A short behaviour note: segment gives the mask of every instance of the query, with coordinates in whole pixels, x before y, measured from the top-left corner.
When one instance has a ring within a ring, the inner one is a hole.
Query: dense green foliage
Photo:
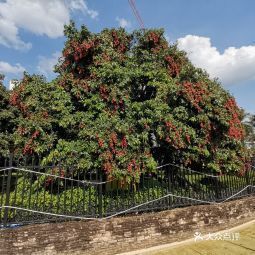
[[[92,33],[84,26],[78,31],[72,23],[65,28],[66,41],[62,56],[56,68],[59,75],[54,81],[47,83],[43,77],[25,75],[23,80],[10,94],[10,104],[19,111],[18,125],[14,134],[16,154],[41,154],[45,163],[62,161],[65,165],[75,165],[76,171],[86,171],[92,169],[101,169],[109,178],[114,177],[139,180],[140,173],[156,171],[156,165],[174,161],[182,161],[185,165],[202,171],[207,170],[220,173],[238,171],[243,171],[248,156],[244,146],[244,129],[241,123],[242,112],[237,106],[233,97],[215,80],[210,80],[207,74],[202,70],[194,67],[187,58],[184,52],[178,50],[176,45],[169,45],[163,35],[163,30],[139,30],[129,34],[123,29],[106,29],[99,33]]]
[[[14,143],[12,135],[16,126],[16,122],[17,110],[9,104],[9,94],[2,83],[4,76],[0,75],[0,142],[0,156],[3,155],[8,155],[9,151],[13,149],[13,143]]]

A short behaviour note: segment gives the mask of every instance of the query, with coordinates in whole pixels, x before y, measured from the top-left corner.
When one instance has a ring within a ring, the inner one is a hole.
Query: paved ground
[[[194,238],[177,243],[172,243],[135,251],[119,254],[122,255],[255,255],[255,220],[254,220],[233,228],[208,235],[210,233],[201,233],[200,238],[201,236],[204,240],[196,242]],[[219,238],[223,240],[206,240],[207,238],[215,239]]]
[[[142,253],[148,255],[196,255],[200,254],[205,255],[249,255],[255,254],[255,221],[247,226],[238,228],[231,229],[231,231],[224,231],[220,232],[221,234],[211,236],[211,238],[221,238],[224,240],[217,240],[199,241],[195,242],[195,240],[191,241],[187,244],[182,245],[182,244],[158,251]],[[205,239],[210,237],[206,236]]]

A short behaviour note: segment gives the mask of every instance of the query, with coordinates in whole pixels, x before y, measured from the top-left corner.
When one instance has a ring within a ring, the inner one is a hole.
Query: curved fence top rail
[[[4,171],[13,170],[18,170],[24,172],[32,173],[40,175],[48,176],[49,177],[58,178],[63,180],[74,181],[82,184],[99,185],[113,182],[115,179],[104,181],[95,181],[83,180],[79,180],[68,177],[66,177],[58,175],[42,172],[34,171],[35,170],[25,169],[27,168],[31,168],[31,166],[30,166],[23,168],[11,166],[12,167],[0,168],[0,172]],[[227,174],[221,175],[214,175],[197,171],[189,168],[184,167],[184,166],[171,163],[168,163],[157,167],[156,168],[156,169],[160,169],[165,167],[168,166],[173,166],[181,169],[186,170],[190,172],[195,173],[208,177],[215,178],[219,178]],[[255,169],[255,167],[254,166],[249,164],[250,167],[254,169]]]
[[[79,180],[66,177],[52,174],[41,172],[39,172],[23,168],[13,167],[7,167],[9,168],[0,169],[0,173],[1,171],[14,170],[18,170],[24,172],[32,173],[41,175],[46,176],[57,178],[65,180],[73,181],[78,182],[83,184],[87,184],[96,185],[105,184],[109,182],[112,182],[112,180],[101,182],[93,181],[83,180]]]

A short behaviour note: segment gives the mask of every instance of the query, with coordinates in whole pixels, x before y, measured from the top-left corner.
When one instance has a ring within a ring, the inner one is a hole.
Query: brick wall
[[[180,208],[162,212],[141,214],[140,215],[114,218],[109,220],[95,221],[76,221],[59,223],[31,225],[13,229],[0,230],[0,254],[41,254],[45,255],[64,254],[84,254],[88,255],[95,254],[105,255],[118,253],[182,240],[193,237],[195,231],[206,233],[220,230],[228,228],[248,221],[255,218],[255,201],[254,196],[242,199],[228,202],[218,205],[208,205],[192,206],[184,208]]]

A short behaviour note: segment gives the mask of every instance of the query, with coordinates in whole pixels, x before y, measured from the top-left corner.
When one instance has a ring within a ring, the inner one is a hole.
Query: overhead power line
[[[129,3],[136,18],[141,28],[144,29],[144,23],[135,5],[135,0],[128,0]]]

